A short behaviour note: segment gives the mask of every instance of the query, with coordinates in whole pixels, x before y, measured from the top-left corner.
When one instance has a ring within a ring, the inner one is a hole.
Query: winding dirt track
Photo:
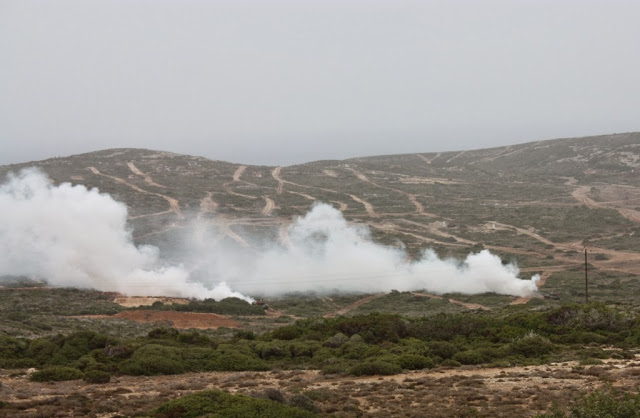
[[[415,213],[421,215],[426,215],[432,217],[437,217],[437,215],[432,214],[424,212],[424,207],[421,203],[417,201],[416,195],[406,192],[402,190],[384,186],[378,184],[369,179],[365,174],[353,168],[347,169],[352,172],[358,179],[364,182],[372,185],[379,188],[392,191],[403,195],[416,207]],[[350,196],[353,198],[353,195]]]
[[[437,153],[434,157],[430,158],[430,159],[421,154],[414,154],[421,159],[426,163],[430,165],[432,162],[433,161],[441,156],[441,153]]]
[[[272,212],[275,207],[275,202],[270,198],[266,196],[263,196],[263,197],[265,201],[265,205],[261,212],[263,214],[261,215],[270,216]]]
[[[339,210],[342,212],[346,211],[348,207],[348,204],[345,203],[340,201],[332,201],[330,202],[335,203],[339,205]]]
[[[240,165],[236,170],[233,175],[233,181],[235,182],[239,182],[242,175],[247,168],[248,167],[244,165]]]
[[[241,182],[241,177],[247,168],[248,167],[244,165],[240,165],[234,173],[232,178],[232,182],[228,182],[223,184],[223,188],[226,193],[236,196],[251,199],[257,199],[256,196],[249,195],[236,192],[231,188],[231,184]],[[252,183],[244,182],[250,185],[256,186]]]
[[[491,310],[491,308],[480,304],[470,303],[465,302],[455,299],[442,297],[442,296],[429,293],[417,292],[411,292],[411,294],[418,296],[423,296],[443,300],[447,300],[451,303],[459,305],[471,310]]]
[[[123,184],[137,191],[145,194],[154,195],[162,198],[166,200],[169,204],[171,211],[181,220],[185,219],[185,217],[182,213],[180,207],[179,201],[177,199],[158,193],[148,191],[141,188],[129,182],[124,179],[114,176],[109,175],[102,173],[95,167],[91,166],[92,167],[86,167],[94,174],[99,175],[108,178],[112,179],[118,183]]]
[[[242,237],[232,230],[230,224],[226,218],[222,217],[218,217],[214,223],[220,228],[221,235],[225,235],[235,241],[243,247],[249,248],[250,246]]]
[[[132,161],[127,163],[127,165],[132,172],[137,175],[142,177],[147,184],[154,187],[165,188],[166,190],[166,186],[158,184],[159,183],[154,182],[150,176],[137,168]]]
[[[198,215],[199,218],[205,215],[206,213],[211,212],[215,212],[218,207],[218,203],[216,202],[212,199],[213,195],[213,193],[211,192],[207,192],[206,196],[201,200],[200,205],[200,211]]]
[[[325,318],[332,318],[338,316],[343,315],[373,300],[381,297],[385,295],[385,293],[379,293],[377,294],[369,295],[345,307],[324,315]]]
[[[588,195],[590,188],[589,186],[580,186],[575,189],[571,194],[576,200],[590,208],[608,208],[617,210],[620,214],[622,216],[636,223],[640,223],[640,212],[631,209],[623,208],[612,206],[606,204],[610,202],[597,202],[591,199]]]
[[[353,200],[363,205],[368,215],[373,218],[378,218],[379,216],[375,211],[372,205],[368,202],[354,195],[349,195]]]
[[[460,157],[466,153],[466,151],[462,151],[456,154],[452,157],[444,162],[449,163],[455,159]]]
[[[277,181],[278,185],[276,191],[279,195],[283,193],[284,187],[284,183],[282,179],[280,177],[280,172],[282,169],[282,167],[278,166],[271,172],[272,177]]]

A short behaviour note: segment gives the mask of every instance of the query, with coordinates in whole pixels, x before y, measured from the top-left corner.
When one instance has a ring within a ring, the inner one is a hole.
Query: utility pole
[[[584,256],[585,264],[584,262],[585,280],[585,298],[587,305],[589,301],[588,286],[588,273],[587,254],[587,249],[585,246],[584,251]]]

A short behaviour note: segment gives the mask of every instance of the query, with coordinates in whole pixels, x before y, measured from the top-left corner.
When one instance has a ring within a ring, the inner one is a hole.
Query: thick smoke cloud
[[[250,257],[228,253],[224,256],[211,259],[212,276],[225,277],[239,292],[269,296],[295,291],[315,291],[384,292],[392,290],[406,291],[422,289],[436,293],[456,292],[470,294],[489,292],[518,296],[529,296],[537,291],[537,275],[528,280],[519,279],[517,265],[503,265],[500,258],[487,251],[471,254],[463,261],[452,259],[443,261],[431,250],[425,250],[417,260],[410,261],[403,250],[380,245],[371,240],[368,228],[347,223],[340,211],[327,204],[317,204],[306,215],[295,220],[288,229],[288,241],[286,245],[269,246],[258,250]],[[211,252],[220,254],[226,251],[220,247]]]
[[[208,225],[200,223],[183,261],[190,269],[161,262],[157,248],[150,246],[136,247],[126,226],[127,212],[125,205],[96,190],[68,184],[53,186],[45,175],[32,169],[10,177],[0,190],[0,275],[24,275],[44,278],[53,286],[72,286],[119,292],[130,295],[171,296],[218,299],[234,296],[249,300],[244,294],[272,296],[294,291],[328,292],[332,291],[365,292],[424,290],[436,293],[457,292],[470,294],[488,292],[526,297],[537,291],[537,275],[529,280],[519,280],[517,266],[504,266],[499,258],[486,251],[470,255],[464,260],[440,260],[432,250],[426,250],[417,260],[409,261],[405,251],[373,243],[366,227],[347,223],[339,211],[326,204],[317,204],[306,215],[295,220],[286,230],[286,243],[252,244],[252,249],[240,249],[227,245],[217,236],[207,235]]]
[[[190,282],[188,272],[180,266],[166,265],[159,260],[157,248],[150,246],[135,247],[132,242],[131,232],[126,227],[127,207],[95,189],[89,190],[83,186],[66,183],[54,187],[45,175],[33,168],[16,175],[10,175],[8,180],[0,189],[0,275],[19,275],[45,279],[51,286],[69,286],[119,292],[129,295],[166,296],[197,298],[209,297],[217,299],[233,296],[247,298],[231,290],[224,282],[208,289],[200,283]]]

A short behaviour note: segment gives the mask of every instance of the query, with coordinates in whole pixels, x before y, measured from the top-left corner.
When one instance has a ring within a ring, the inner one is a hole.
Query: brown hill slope
[[[347,219],[368,224],[375,239],[391,245],[403,242],[411,255],[428,246],[445,255],[457,255],[485,246],[509,260],[517,259],[522,267],[551,274],[547,284],[550,289],[578,287],[567,282],[581,261],[581,252],[584,242],[592,249],[592,264],[600,272],[603,283],[625,283],[640,270],[640,151],[640,132],[584,138],[552,140],[472,151],[411,154],[358,158],[341,161],[320,161],[286,167],[248,166],[171,153],[138,149],[113,149],[23,164],[0,167],[0,175],[29,166],[41,167],[56,182],[70,182],[98,188],[127,204],[136,241],[168,246],[177,237],[173,235],[195,218],[208,222],[212,229],[231,243],[248,247],[257,235],[287,242],[281,228],[295,215],[304,214],[316,200],[326,202],[340,209]]]

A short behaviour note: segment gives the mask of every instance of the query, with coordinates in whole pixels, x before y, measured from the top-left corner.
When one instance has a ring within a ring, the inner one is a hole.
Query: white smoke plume
[[[296,291],[330,292],[335,291],[361,292],[404,291],[423,289],[435,293],[459,292],[469,294],[489,292],[518,296],[528,296],[537,291],[537,275],[526,281],[518,278],[518,268],[514,265],[504,266],[499,258],[486,251],[469,255],[464,261],[439,259],[433,251],[427,249],[418,260],[409,261],[404,250],[380,245],[372,241],[366,227],[347,223],[339,211],[326,204],[317,204],[303,217],[297,218],[287,229],[288,245],[272,243],[259,245],[254,243],[251,250],[228,247],[216,237],[210,237],[201,229],[196,243],[184,253],[192,255],[184,262],[193,265],[191,275],[184,267],[162,263],[157,247],[147,246],[136,247],[126,226],[127,210],[125,205],[98,191],[65,183],[54,187],[45,175],[35,170],[28,170],[10,178],[0,189],[0,275],[24,275],[44,278],[52,286],[72,286],[119,292],[129,295],[164,296],[220,299],[233,296],[249,300],[244,294],[270,296]]]
[[[127,207],[107,194],[100,194],[97,189],[89,190],[81,185],[74,186],[68,183],[53,186],[47,176],[34,169],[26,169],[15,175],[10,175],[7,182],[0,187],[0,275],[12,275],[44,278],[51,286],[67,286],[119,292],[128,295],[165,296],[220,299],[233,296],[252,300],[232,290],[223,282],[209,288],[200,283],[189,281],[189,273],[180,266],[166,265],[159,260],[157,247],[148,246],[136,247],[132,242],[131,232],[126,227]]]
[[[295,220],[288,229],[289,245],[269,246],[258,250],[249,257],[230,253],[219,247],[211,252],[226,256],[212,258],[209,270],[213,276],[223,277],[238,291],[255,295],[276,295],[296,291],[329,292],[333,291],[366,292],[408,291],[422,289],[435,293],[455,292],[469,294],[492,292],[500,294],[519,296],[529,296],[537,291],[538,274],[528,280],[518,279],[519,270],[514,264],[503,265],[500,258],[486,250],[468,256],[464,261],[452,259],[441,260],[433,250],[425,250],[417,260],[410,261],[403,250],[378,244],[371,240],[368,228],[360,225],[349,224],[338,210],[327,204],[316,204],[306,215]]]

